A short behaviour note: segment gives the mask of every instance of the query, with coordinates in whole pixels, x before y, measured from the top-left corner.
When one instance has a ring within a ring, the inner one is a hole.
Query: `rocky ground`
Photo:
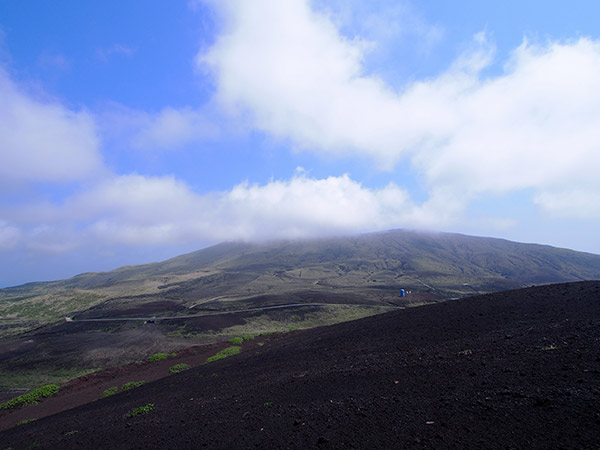
[[[0,449],[41,448],[60,449],[103,448],[192,448],[409,448],[514,449],[531,448],[600,449],[600,282],[584,282],[523,289],[408,309],[333,326],[318,328],[250,349],[238,355],[157,380],[133,390],[84,405],[0,432]],[[149,413],[128,417],[132,409],[152,403]]]

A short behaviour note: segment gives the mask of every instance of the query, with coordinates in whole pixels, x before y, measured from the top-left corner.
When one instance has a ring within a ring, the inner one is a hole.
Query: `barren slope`
[[[315,329],[251,352],[247,352],[151,383],[146,386],[0,433],[0,447],[25,448],[35,443],[40,448],[423,448],[550,448],[595,449],[600,447],[600,351],[600,282],[584,282],[523,289],[409,309],[338,325]],[[152,402],[155,409],[147,414],[126,419],[129,410]]]

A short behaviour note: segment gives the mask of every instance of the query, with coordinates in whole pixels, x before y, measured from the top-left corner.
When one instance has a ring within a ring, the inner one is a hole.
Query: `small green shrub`
[[[257,345],[261,347],[265,345],[264,342],[259,342]]]
[[[243,340],[245,341],[254,340],[255,338],[255,336],[250,334],[246,334],[248,335],[244,335]]]
[[[169,367],[169,372],[172,374],[180,373],[181,372],[190,369],[190,367],[189,365],[184,363],[180,363],[173,366]]]
[[[239,345],[243,343],[244,341],[244,339],[240,337],[235,337],[231,339],[230,338],[229,343],[235,345]]]
[[[272,407],[273,403],[272,401],[267,401],[269,402],[265,402],[264,405],[266,407]]]
[[[137,407],[130,411],[126,416],[127,418],[131,418],[135,416],[149,413],[149,412],[154,410],[155,408],[153,403],[149,403],[143,406]]]
[[[117,391],[119,390],[118,386],[114,386],[114,387],[109,388],[104,391],[101,396],[101,398],[109,397],[110,396],[114,395],[119,392]]]
[[[241,349],[241,347],[237,346],[232,346],[224,349],[220,351],[215,355],[211,357],[208,358],[206,362],[208,363],[212,362],[240,353]]]
[[[170,356],[166,353],[155,353],[157,354],[150,355],[147,359],[148,362],[155,362],[166,359]]]
[[[5,409],[11,409],[17,406],[21,405],[25,406],[37,404],[41,399],[52,396],[58,393],[59,389],[56,384],[48,384],[40,388],[12,399],[4,403],[0,404],[0,410]]]
[[[143,381],[132,382],[128,382],[122,385],[121,387],[121,391],[125,391],[139,387],[147,383],[146,382],[146,381],[141,380]]]
[[[32,419],[25,419],[17,423],[17,427],[18,426],[33,422],[37,419],[34,418],[30,418]]]

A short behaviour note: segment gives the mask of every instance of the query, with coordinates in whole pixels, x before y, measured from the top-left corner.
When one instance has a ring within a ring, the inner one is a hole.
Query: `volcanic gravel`
[[[157,380],[145,386],[0,432],[0,448],[105,449],[293,448],[334,448],[581,449],[600,449],[600,282],[583,282],[522,289],[414,308],[305,332],[172,376]],[[128,419],[128,411],[152,402],[154,410]]]

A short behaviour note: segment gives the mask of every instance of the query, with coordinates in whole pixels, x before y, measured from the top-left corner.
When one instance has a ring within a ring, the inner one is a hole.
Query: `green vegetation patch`
[[[155,362],[169,358],[167,353],[157,353],[149,356],[148,355],[147,361],[150,362]]]
[[[166,359],[170,357],[175,357],[177,353],[155,353],[157,354],[150,355],[147,359],[148,362],[155,362],[160,361]]]
[[[41,399],[55,395],[59,392],[59,387],[55,384],[48,384],[26,394],[19,396],[1,404],[0,405],[0,409],[10,409],[14,408],[18,406],[25,406],[37,404]]]
[[[261,336],[276,333],[307,329],[349,321],[387,312],[396,308],[384,306],[372,306],[368,307],[355,305],[332,305],[327,306],[298,308],[294,314],[285,311],[275,312],[268,312],[245,319],[245,324],[232,326],[221,330],[219,335],[240,336],[249,337]]]
[[[206,362],[209,363],[228,357],[236,354],[240,353],[242,347],[238,346],[230,346],[220,351],[215,355],[211,357],[208,358]]]
[[[43,293],[40,295],[12,296],[6,293],[0,294],[0,316],[11,318],[36,320],[45,323],[53,321],[58,319],[62,320],[66,316],[89,308],[103,301],[105,296],[94,293],[79,291],[63,291],[65,292]]]
[[[129,418],[135,417],[135,416],[149,413],[155,409],[155,407],[153,403],[148,403],[148,404],[138,407],[135,408],[128,413],[127,413],[126,417]]]
[[[174,366],[169,367],[169,372],[172,374],[176,374],[184,371],[190,369],[190,367],[189,365],[184,363],[179,363],[181,364],[172,365]]]
[[[134,381],[128,382],[124,384],[119,388],[118,386],[114,386],[107,389],[102,393],[101,398],[105,398],[116,394],[119,392],[124,392],[141,386],[147,383],[147,382],[143,380],[141,381]]]
[[[142,381],[144,380],[135,382],[134,381],[125,383],[121,387],[121,391],[125,391],[133,389],[141,386],[147,383],[145,382],[147,381]]]
[[[244,339],[240,337],[235,337],[229,340],[230,345],[231,344],[236,345],[241,345],[244,341]]]
[[[28,419],[25,419],[17,423],[17,426],[23,425],[29,423],[36,421],[38,419],[32,418]]]
[[[114,387],[109,388],[104,391],[101,396],[101,398],[103,398],[111,396],[117,394],[119,390],[118,386],[114,386]]]

